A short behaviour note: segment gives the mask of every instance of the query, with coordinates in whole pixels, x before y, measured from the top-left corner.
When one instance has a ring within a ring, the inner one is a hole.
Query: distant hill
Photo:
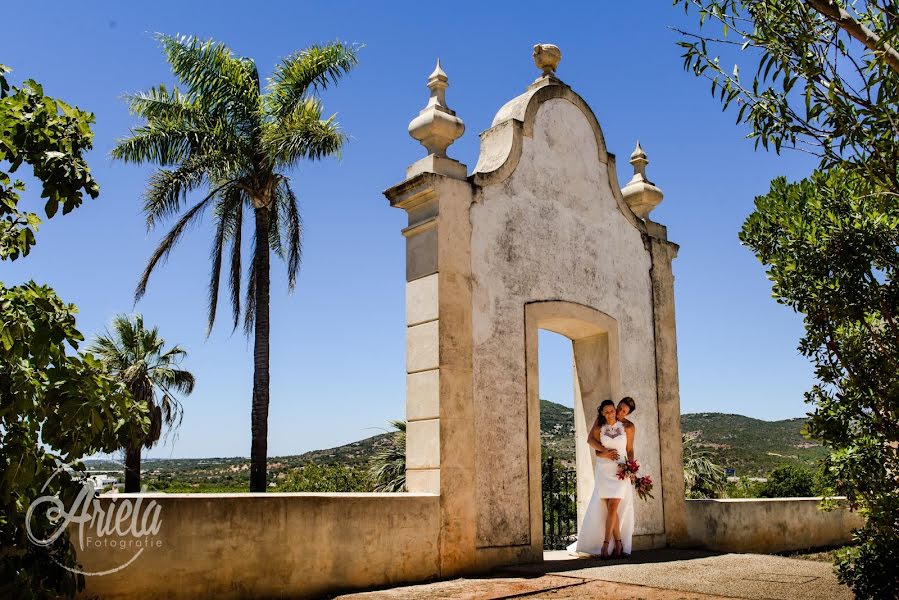
[[[197,491],[245,491],[249,484],[249,459],[245,457],[213,457],[207,458],[144,459],[141,466],[145,477],[143,483],[147,483],[153,489],[166,489],[166,483],[190,485]],[[358,441],[332,448],[309,451],[302,454],[268,458],[268,471],[271,478],[278,479],[294,468],[306,463],[332,464],[337,463],[349,466],[365,467],[377,450],[390,442],[391,433],[382,433]],[[85,464],[89,470],[121,472],[123,466],[108,460],[85,460]]]
[[[735,469],[738,475],[765,475],[780,464],[786,463],[812,466],[827,453],[820,445],[803,438],[800,432],[807,419],[802,418],[774,421],[766,421],[739,415],[719,413],[696,413],[681,415],[682,432],[695,434],[698,444],[721,466]],[[249,460],[244,457],[179,459],[145,459],[142,464],[144,471],[156,477],[198,482],[204,485],[243,485],[248,482]],[[389,433],[383,433],[351,443],[328,449],[310,451],[302,454],[269,458],[269,471],[275,476],[303,463],[312,462],[327,464],[338,463],[350,466],[365,466],[377,449],[389,443]],[[573,409],[547,400],[540,400],[541,439],[544,456],[552,456],[568,465],[574,465],[575,447]],[[88,468],[98,470],[113,470],[121,467],[107,461],[86,461]]]
[[[799,463],[812,467],[828,453],[819,443],[804,438],[800,432],[808,419],[798,418],[776,421],[766,421],[735,414],[711,413],[683,414],[681,418],[682,432],[696,434],[697,444],[708,452],[713,461],[722,466],[736,469],[737,475],[764,475],[783,463],[795,464]]]
[[[540,399],[540,418],[542,454],[544,458],[549,455],[559,459],[566,465],[574,465],[575,456],[574,419],[572,409],[562,405]]]

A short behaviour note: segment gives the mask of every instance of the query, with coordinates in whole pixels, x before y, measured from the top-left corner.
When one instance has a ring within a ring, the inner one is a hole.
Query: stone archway
[[[539,393],[538,330],[543,329],[562,335],[572,341],[574,366],[574,411],[576,448],[578,524],[581,522],[593,488],[595,459],[589,447],[583,442],[595,418],[596,408],[604,399],[621,397],[618,325],[615,319],[600,311],[580,304],[562,301],[535,301],[525,305],[525,343],[527,384],[529,476],[530,486],[532,537],[542,537],[543,512],[541,487],[542,477]]]
[[[589,497],[593,459],[586,445],[587,428],[601,399],[629,395],[637,399],[637,453],[645,470],[658,478],[656,499],[638,505],[635,547],[658,547],[685,539],[684,507],[671,261],[678,248],[648,215],[663,195],[645,176],[646,156],[639,147],[632,156],[635,176],[623,189],[618,186],[614,156],[607,151],[601,128],[588,104],[549,70],[498,111],[491,128],[481,134],[480,160],[472,175],[445,150],[465,128],[446,104],[447,77],[438,64],[428,83],[432,99],[409,128],[431,153],[408,168],[406,180],[384,192],[393,206],[406,210],[407,390],[407,489],[440,494],[440,569],[443,574],[473,572],[494,565],[542,560],[539,429],[539,405],[536,390],[536,333],[541,326],[574,339],[580,396],[576,404],[580,496]]]

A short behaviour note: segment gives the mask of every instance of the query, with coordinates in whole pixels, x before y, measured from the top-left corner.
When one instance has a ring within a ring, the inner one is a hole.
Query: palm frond
[[[394,430],[390,440],[385,446],[377,451],[372,458],[369,468],[369,475],[374,483],[374,492],[399,492],[405,490],[406,476],[406,420],[389,420],[390,424]]]
[[[683,445],[683,459],[685,490],[688,497],[693,498],[717,498],[724,494],[727,479],[724,469],[713,462],[707,453],[699,448],[696,444],[696,437],[684,433],[682,437]]]
[[[189,156],[174,169],[160,169],[151,175],[147,188],[144,193],[144,204],[143,211],[145,215],[148,229],[152,228],[158,220],[174,215],[180,210],[189,193],[211,182],[229,180],[237,166],[234,160],[225,153],[218,151],[213,151]]]
[[[98,335],[87,348],[86,351],[97,356],[100,360],[108,369],[117,370],[125,369],[128,363],[126,353],[126,349],[121,343],[119,337],[111,334],[107,331],[107,333]]]
[[[221,191],[231,183],[229,182],[215,189],[202,200],[184,214],[160,242],[150,259],[142,274],[135,291],[135,303],[145,294],[150,275],[160,260],[164,262],[180,238],[189,223],[195,219],[200,217],[211,200]]]
[[[246,125],[261,121],[259,82],[255,67],[249,59],[235,58],[226,46],[211,39],[203,41],[196,37],[181,36],[177,37],[157,33],[156,38],[160,43],[174,73],[185,86],[188,98],[196,102],[210,113],[227,115],[229,119]]]
[[[219,291],[219,285],[225,244],[229,233],[229,224],[234,218],[233,213],[242,211],[243,197],[242,189],[235,185],[226,190],[221,201],[216,206],[216,218],[217,224],[211,251],[212,265],[211,275],[208,293],[208,309],[207,338],[211,333],[216,315]]]
[[[247,336],[252,334],[255,326],[256,300],[256,289],[255,291],[257,277],[255,255],[257,245],[259,242],[254,232],[251,247],[251,258],[248,270],[248,281],[246,294],[243,330]]]
[[[276,190],[274,200],[271,204],[269,211],[269,220],[268,243],[270,250],[279,258],[284,259],[284,249],[281,237],[281,208],[278,199],[278,195]]]
[[[241,256],[242,234],[243,208],[243,202],[240,209],[233,212],[233,221],[231,225],[231,252],[229,284],[231,295],[231,301],[233,320],[232,332],[238,328],[241,311]]]
[[[190,137],[182,128],[170,123],[155,123],[134,128],[130,131],[130,135],[117,141],[115,146],[111,151],[111,156],[115,159],[137,164],[148,163],[154,163],[164,166],[176,165],[190,156],[192,146]]]
[[[158,327],[155,326],[151,329],[144,328],[142,344],[142,349],[145,354],[157,356],[161,353],[165,342],[159,335]]]
[[[221,172],[232,172],[237,169],[247,153],[249,148],[233,127],[223,120],[202,117],[192,121],[186,121],[175,119],[153,119],[140,126],[131,129],[128,136],[118,140],[110,153],[112,158],[136,164],[153,163],[164,167],[180,165],[183,161],[198,155],[208,155],[205,159],[209,164],[208,169],[211,173],[215,169]]]
[[[172,87],[170,91],[163,83],[146,91],[126,95],[125,99],[128,104],[131,113],[148,121],[164,121],[172,123],[191,123],[205,118],[204,114],[197,105],[180,92],[177,87]]]
[[[276,167],[291,168],[301,159],[317,160],[327,156],[339,155],[346,138],[333,115],[327,119],[322,119],[322,105],[317,99],[304,99],[296,105],[293,111],[278,121],[267,123],[264,128],[262,141],[266,154]]]
[[[113,322],[113,326],[115,333],[125,350],[125,355],[129,364],[134,362],[136,357],[142,355],[141,340],[139,330],[143,328],[143,317],[139,313],[130,318],[125,315],[118,315]]]
[[[288,283],[288,291],[293,292],[302,257],[302,221],[299,210],[297,199],[287,179],[282,179],[278,187],[278,201],[283,221],[282,225],[287,239],[288,251],[287,263]]]
[[[185,370],[169,367],[160,370],[157,376],[159,385],[163,387],[168,391],[174,390],[182,394],[188,395],[192,393],[196,384],[196,380],[192,373]]]
[[[183,405],[170,393],[166,392],[162,396],[159,402],[159,406],[161,410],[161,420],[170,430],[179,427],[183,420]]]
[[[296,106],[304,100],[310,92],[318,92],[335,83],[358,64],[357,54],[362,45],[346,44],[338,41],[324,45],[313,45],[290,56],[277,66],[268,84],[269,111],[278,121],[293,112]]]
[[[181,362],[183,360],[187,357],[187,351],[179,345],[175,345],[167,351],[159,353],[158,365],[169,365]]]

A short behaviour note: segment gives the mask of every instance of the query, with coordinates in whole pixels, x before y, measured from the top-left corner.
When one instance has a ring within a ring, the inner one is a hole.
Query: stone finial
[[[558,47],[552,44],[535,44],[533,51],[533,58],[536,66],[542,70],[542,76],[555,76],[555,71],[561,59],[561,52]]]
[[[638,174],[644,181],[646,178],[645,171],[648,161],[647,157],[638,140],[635,150],[632,152],[629,163],[634,166],[635,178]]]
[[[642,219],[647,219],[649,214],[661,201],[663,197],[662,191],[646,178],[646,166],[649,162],[646,154],[638,141],[630,161],[634,169],[634,174],[630,181],[622,189],[622,195],[625,202],[636,216]]]
[[[464,122],[446,105],[445,91],[448,86],[448,79],[438,59],[436,67],[429,77],[427,86],[430,90],[430,97],[426,106],[410,123],[408,127],[409,134],[426,148],[429,154],[441,158],[446,158],[446,151],[449,146],[464,133]]]

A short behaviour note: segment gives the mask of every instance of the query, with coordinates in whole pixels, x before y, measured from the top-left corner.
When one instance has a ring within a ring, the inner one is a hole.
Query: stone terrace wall
[[[86,596],[97,595],[103,599],[294,598],[320,597],[323,593],[430,579],[438,574],[438,498],[437,494],[389,493],[248,493],[242,494],[105,494],[98,500],[105,511],[115,498],[141,498],[144,508],[153,499],[161,505],[159,534],[154,538],[163,542],[160,548],[147,548],[133,563],[113,574],[87,577]],[[77,555],[86,572],[98,572],[118,566],[135,554],[134,550],[87,547]],[[73,523],[68,530],[78,550],[78,528]]]
[[[687,500],[687,525],[690,538],[708,549],[721,551],[765,553],[832,546],[849,542],[852,529],[862,526],[861,516],[843,507],[826,513],[818,507],[821,498],[778,498],[764,499]]]

